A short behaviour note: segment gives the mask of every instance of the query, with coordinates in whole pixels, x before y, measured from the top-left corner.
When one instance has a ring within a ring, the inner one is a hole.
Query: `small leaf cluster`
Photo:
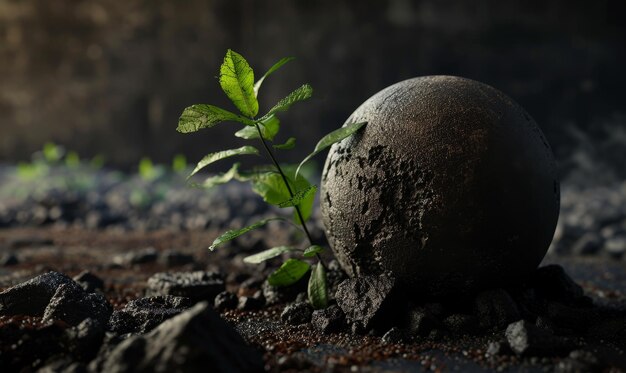
[[[282,126],[278,114],[288,111],[294,104],[312,98],[313,90],[309,84],[304,84],[280,100],[264,114],[259,116],[258,96],[263,83],[268,77],[294,58],[282,58],[255,82],[254,72],[244,57],[229,49],[220,68],[219,82],[222,90],[236,108],[237,112],[206,104],[197,104],[185,108],[179,119],[177,130],[182,133],[190,133],[213,127],[223,122],[233,122],[240,125],[234,135],[242,139],[260,142],[272,164],[241,171],[241,163],[236,163],[226,172],[208,177],[200,183],[191,183],[195,186],[209,188],[235,180],[250,183],[253,191],[261,196],[264,201],[279,208],[293,208],[293,221],[302,227],[309,241],[304,250],[290,245],[275,247],[245,258],[245,262],[255,264],[289,253],[299,254],[302,259],[290,258],[268,277],[268,282],[275,286],[288,286],[298,281],[310,271],[308,287],[309,300],[315,308],[325,308],[328,302],[325,266],[320,256],[324,248],[313,243],[305,224],[311,215],[317,187],[300,173],[302,166],[319,152],[357,132],[365,123],[349,124],[323,137],[312,152],[298,166],[285,166],[278,162],[275,152],[293,149],[296,145],[296,137],[290,137],[282,143],[273,144]],[[234,149],[228,149],[210,153],[201,159],[189,176],[190,178],[213,163],[232,157],[260,155],[259,149],[251,144]],[[262,220],[248,226],[223,233],[209,246],[211,250],[250,231],[260,228],[273,221],[286,219],[281,216]],[[316,258],[318,262],[312,267],[308,260]]]

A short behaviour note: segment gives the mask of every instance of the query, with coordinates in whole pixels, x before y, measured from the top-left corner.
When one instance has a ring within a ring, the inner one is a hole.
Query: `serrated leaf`
[[[252,69],[243,56],[229,49],[226,54],[224,61],[220,69],[220,76],[219,80],[223,91],[244,116],[251,118],[256,116],[258,112],[258,102],[254,90],[254,74]]]
[[[258,92],[262,84],[266,78],[285,64],[290,61],[294,59],[294,57],[285,57],[280,60],[271,67],[254,85],[254,91],[256,96],[258,96]]]
[[[271,221],[278,220],[284,220],[281,218],[268,218],[260,221],[249,226],[244,227],[240,229],[230,230],[217,237],[209,247],[209,250],[213,251],[216,247],[222,244],[240,236],[248,232],[262,227]]]
[[[315,256],[320,253],[324,251],[324,248],[321,246],[317,245],[313,245],[305,249],[305,250],[302,255],[303,257],[310,258]]]
[[[279,119],[275,116],[271,116],[259,122],[260,127],[263,138],[272,141],[276,135],[279,131],[280,127],[280,123]],[[258,139],[259,137],[258,131],[255,126],[247,126],[235,133],[235,136],[249,140],[254,139]]]
[[[296,143],[296,138],[292,137],[290,137],[286,142],[282,144],[274,145],[272,146],[276,149],[285,150],[293,149],[295,147]]]
[[[212,176],[205,179],[203,183],[190,183],[191,186],[201,188],[209,189],[219,185],[227,183],[232,180],[237,178],[239,169],[240,163],[234,163],[233,165],[227,172]]]
[[[239,148],[226,150],[208,154],[200,160],[195,168],[188,177],[188,179],[190,178],[202,169],[210,164],[223,159],[238,155],[259,155],[258,151],[255,147],[251,146],[244,146]]]
[[[275,271],[268,277],[268,281],[270,285],[275,286],[287,286],[292,284],[296,282],[300,279],[307,273],[310,268],[309,264],[303,261],[296,259],[288,259],[285,263]]]
[[[318,263],[313,270],[309,279],[307,292],[309,300],[314,309],[322,309],[327,307],[328,303],[328,295],[327,288],[326,273],[325,269],[321,263]]]
[[[254,124],[254,122],[246,118],[239,115],[217,107],[212,105],[202,104],[197,104],[189,107],[185,108],[179,119],[178,124],[177,131],[181,133],[188,133],[195,132],[201,129],[210,128],[221,122],[228,121],[238,122],[249,126]]]
[[[293,195],[294,196],[289,199],[279,203],[278,205],[280,208],[284,208],[299,205],[301,202],[303,200],[311,195],[314,195],[317,190],[317,185],[311,185],[304,189],[296,191]]]
[[[254,264],[258,264],[269,259],[276,257],[284,253],[295,249],[293,247],[285,246],[279,246],[261,252],[244,258],[243,261],[246,263]]]
[[[309,84],[305,84],[300,87],[278,102],[264,117],[268,117],[277,113],[287,111],[294,103],[305,100],[311,97],[313,92],[312,88]]]
[[[356,123],[349,124],[330,133],[323,137],[317,144],[313,152],[306,157],[299,165],[296,171],[295,175],[298,176],[301,167],[309,160],[323,150],[329,147],[335,143],[339,142],[346,138],[350,136],[362,128],[368,122],[362,122]]]

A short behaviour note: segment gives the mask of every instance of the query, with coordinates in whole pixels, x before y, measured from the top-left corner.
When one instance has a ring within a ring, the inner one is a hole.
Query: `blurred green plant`
[[[259,106],[257,98],[261,87],[266,78],[294,58],[289,57],[279,60],[255,83],[253,70],[243,56],[229,49],[220,68],[219,82],[223,91],[240,113],[235,113],[209,104],[198,104],[185,108],[179,120],[177,130],[182,133],[189,133],[212,127],[222,122],[234,122],[245,125],[233,135],[246,140],[259,140],[271,164],[241,172],[239,163],[235,163],[227,172],[209,177],[199,184],[193,184],[209,188],[234,180],[250,182],[253,190],[268,203],[283,208],[293,208],[295,224],[300,225],[308,240],[305,250],[290,246],[279,246],[245,258],[246,262],[256,264],[289,252],[296,253],[303,259],[290,258],[268,277],[268,282],[274,286],[288,286],[300,280],[312,268],[307,260],[317,259],[308,281],[308,295],[310,303],[317,309],[326,307],[328,303],[326,267],[320,255],[324,248],[314,243],[306,224],[311,215],[317,188],[299,171],[311,158],[333,144],[350,136],[363,127],[366,123],[352,123],[330,133],[320,140],[314,150],[297,166],[284,166],[279,163],[273,150],[289,150],[295,147],[297,138],[291,137],[282,143],[271,145],[280,130],[279,113],[285,112],[295,103],[309,99],[314,89],[308,84],[304,84],[282,99],[265,114],[258,118]],[[189,176],[193,176],[210,164],[227,158],[246,155],[259,155],[259,150],[250,144],[239,148],[210,153],[200,160]],[[262,220],[240,229],[230,230],[217,237],[208,249],[213,250],[224,243],[276,220],[287,220],[281,216]]]

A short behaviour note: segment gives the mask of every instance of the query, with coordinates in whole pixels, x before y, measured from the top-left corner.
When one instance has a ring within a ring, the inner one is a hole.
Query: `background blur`
[[[603,181],[626,178],[626,21],[626,2],[621,0],[495,1],[408,0],[352,1],[227,0],[223,1],[107,0],[0,0],[0,163],[27,159],[47,141],[54,141],[88,158],[102,152],[110,166],[132,169],[143,155],[168,164],[175,153],[184,153],[194,162],[207,152],[227,148],[238,126],[225,124],[195,136],[178,134],[174,129],[183,107],[196,103],[209,103],[232,107],[224,97],[215,78],[227,47],[245,55],[259,75],[281,57],[293,55],[298,58],[265,82],[261,96],[261,111],[306,81],[315,88],[315,100],[296,106],[283,118],[283,138],[296,134],[300,147],[290,155],[294,161],[310,151],[321,135],[339,126],[359,104],[379,90],[398,81],[420,75],[441,74],[460,75],[488,83],[510,95],[529,111],[550,139],[565,176]]]

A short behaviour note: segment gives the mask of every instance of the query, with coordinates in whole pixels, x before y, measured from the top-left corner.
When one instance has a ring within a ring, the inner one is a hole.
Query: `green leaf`
[[[288,62],[289,62],[295,58],[293,57],[285,57],[280,60],[271,67],[254,85],[254,91],[256,96],[258,96],[258,92],[264,80],[270,75],[281,67]]]
[[[269,259],[276,257],[286,252],[290,251],[294,249],[293,247],[285,246],[279,246],[261,252],[244,258],[243,261],[246,263],[254,264],[258,264]]]
[[[322,309],[327,307],[328,303],[328,295],[327,288],[326,273],[325,269],[321,263],[318,263],[313,270],[309,279],[308,286],[308,297],[310,302],[314,309]]]
[[[236,149],[231,149],[208,154],[200,160],[195,168],[188,177],[188,179],[190,178],[202,169],[208,165],[217,161],[230,157],[238,155],[258,155],[258,151],[255,147],[251,146],[243,146]]]
[[[312,96],[313,90],[311,86],[307,84],[303,85],[278,102],[264,117],[268,117],[278,112],[283,112],[289,110],[290,106],[297,102],[305,100]]]
[[[212,105],[202,104],[198,104],[185,108],[180,117],[178,123],[177,131],[181,133],[188,133],[195,132],[201,129],[210,128],[221,122],[228,121],[238,122],[250,126],[251,126],[255,123],[247,118]]]
[[[320,253],[324,251],[324,248],[321,246],[317,245],[313,245],[304,250],[303,254],[303,257],[310,258],[315,256]]]
[[[268,281],[270,285],[275,286],[287,286],[292,284],[296,282],[306,274],[310,268],[309,264],[303,261],[296,259],[288,259],[284,264],[275,271],[268,277]]]
[[[240,163],[234,163],[233,165],[227,172],[212,176],[205,179],[203,183],[197,184],[199,183],[190,183],[191,186],[196,187],[208,189],[212,188],[218,185],[224,184],[238,177],[238,174]]]
[[[355,133],[364,126],[368,122],[361,122],[359,123],[355,123],[349,124],[330,133],[323,137],[317,144],[313,152],[306,157],[299,165],[296,171],[295,175],[298,175],[301,167],[309,160],[323,150],[327,148],[335,143],[339,142]]]
[[[274,145],[272,146],[276,149],[285,150],[293,149],[295,147],[296,143],[296,138],[292,137],[291,137],[283,144]]]
[[[252,69],[246,60],[239,54],[229,49],[226,54],[222,66],[221,64],[219,81],[223,91],[239,110],[245,116],[252,118],[256,116],[259,108],[254,89],[254,74]]]
[[[317,190],[317,185],[311,185],[304,189],[296,191],[293,195],[294,196],[289,199],[279,203],[278,205],[280,208],[284,208],[299,205],[301,201],[313,194],[314,195]]]
[[[278,132],[280,128],[280,122],[276,116],[273,115],[259,122],[260,127],[263,138],[272,141]],[[235,136],[249,140],[254,139],[258,139],[259,135],[256,126],[247,126],[235,133]]]
[[[267,218],[253,224],[240,229],[230,230],[224,233],[215,239],[209,248],[212,252],[216,247],[222,244],[240,236],[248,232],[262,227],[271,221],[276,220],[284,220],[281,218]]]

